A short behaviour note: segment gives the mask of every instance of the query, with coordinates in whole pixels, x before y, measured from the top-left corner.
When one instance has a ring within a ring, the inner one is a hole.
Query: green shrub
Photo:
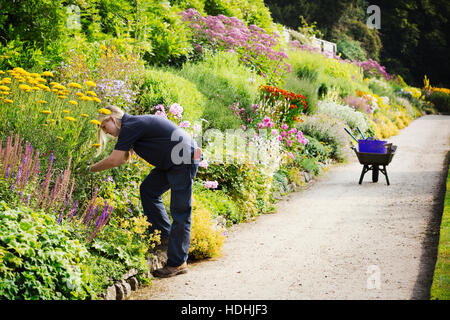
[[[388,82],[374,78],[371,78],[368,85],[370,90],[374,93],[380,96],[386,96],[390,98],[394,97],[394,91]]]
[[[432,103],[434,105],[435,109],[442,113],[446,113],[446,114],[450,113],[450,95],[443,92],[431,92],[429,96],[426,99]]]
[[[299,125],[299,129],[306,135],[316,138],[318,141],[323,142],[331,149],[331,157],[339,161],[343,161],[347,160],[350,153],[350,138],[344,130],[344,125],[341,121],[329,116],[325,114],[317,114],[305,118],[303,123]]]
[[[313,174],[316,175],[319,173],[320,169],[320,168],[316,159],[314,158],[304,157],[301,162],[301,166],[304,170]]]
[[[231,105],[238,102],[241,107],[248,108],[253,104],[258,102],[259,96],[258,86],[264,82],[261,77],[257,76],[249,69],[239,64],[237,57],[233,54],[228,52],[222,52],[209,57],[204,61],[197,63],[186,63],[180,71],[180,75],[196,85],[197,88],[208,100],[203,117],[210,122],[209,127],[222,129],[235,128],[237,123],[234,114],[231,109]]]
[[[86,248],[77,240],[70,239],[67,228],[57,225],[54,218],[40,211],[34,211],[30,209],[21,207],[15,208],[8,208],[5,202],[0,202],[0,298],[12,300],[17,299],[47,300],[60,299],[83,299],[92,298],[92,290],[89,283],[88,269],[85,264],[85,260],[88,254]]]
[[[340,53],[342,58],[352,60],[363,61],[367,60],[366,54],[364,50],[363,48],[362,50],[360,43],[357,41],[349,39],[344,39],[342,40],[337,42],[337,52]]]
[[[365,134],[369,129],[370,126],[368,117],[363,113],[352,108],[347,105],[341,105],[332,101],[320,101],[318,105],[318,112],[323,113],[340,120],[347,124],[349,128],[355,132],[357,132],[357,126]]]
[[[220,255],[221,250],[225,237],[224,233],[221,229],[216,229],[211,219],[212,213],[205,205],[193,197],[192,206],[192,217],[191,238],[189,252],[189,256],[195,259],[202,259],[215,257]]]
[[[206,106],[206,100],[204,95],[198,91],[195,85],[189,81],[169,71],[154,69],[150,69],[145,72],[143,85],[141,87],[141,93],[137,101],[137,106],[135,112],[138,114],[149,114],[153,107],[159,104],[168,105],[175,103],[180,104],[183,108],[183,119],[191,122],[198,121],[201,117]]]
[[[324,143],[319,141],[315,138],[311,136],[305,135],[304,136],[307,140],[308,138],[308,142],[305,146],[304,154],[313,158],[317,159],[317,161],[323,162],[327,159],[331,157],[331,149],[328,147],[324,145]]]
[[[262,167],[248,161],[237,161],[226,163],[210,163],[208,167],[204,170],[199,171],[197,175],[199,180],[208,181],[218,181],[218,189],[222,191],[232,199],[238,206],[242,212],[241,213],[246,219],[272,210],[270,194],[270,190],[272,181],[272,176],[266,175]],[[239,216],[240,219],[244,217]]]
[[[198,200],[202,202],[206,206],[210,209],[214,216],[223,216],[227,221],[227,227],[235,223],[239,223],[245,220],[245,215],[244,213],[231,198],[231,197],[221,190],[212,190],[208,189],[201,185],[196,184],[193,192]]]
[[[298,77],[293,73],[291,73],[286,76],[285,80],[285,84],[283,85],[283,89],[291,91],[297,94],[302,94],[305,98],[306,103],[308,107],[307,110],[309,114],[313,114],[317,111],[318,93],[318,89],[319,91],[318,85],[314,82],[310,81],[308,77]]]

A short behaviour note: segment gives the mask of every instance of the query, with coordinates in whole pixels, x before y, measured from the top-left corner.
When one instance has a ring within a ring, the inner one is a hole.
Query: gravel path
[[[446,169],[445,163],[450,144],[450,116],[434,116],[428,115],[415,120],[397,136],[387,139],[398,146],[397,153],[387,168],[391,185],[387,187],[384,176],[381,172],[378,183],[371,183],[371,173],[366,174],[362,185],[357,184],[362,167],[353,154],[351,163],[343,165],[335,165],[315,181],[305,190],[289,195],[287,199],[280,202],[276,213],[260,216],[254,221],[234,226],[229,232],[223,248],[223,255],[215,259],[190,264],[190,273],[167,279],[154,279],[151,287],[143,288],[132,294],[131,299],[305,299],[428,299],[435,261]]]

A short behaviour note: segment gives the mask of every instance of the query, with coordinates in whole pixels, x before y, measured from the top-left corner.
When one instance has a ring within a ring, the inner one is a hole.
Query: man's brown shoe
[[[154,276],[157,277],[165,278],[174,276],[180,274],[184,274],[188,271],[186,262],[183,263],[183,264],[177,267],[174,267],[167,265],[162,268],[155,270],[153,273]]]

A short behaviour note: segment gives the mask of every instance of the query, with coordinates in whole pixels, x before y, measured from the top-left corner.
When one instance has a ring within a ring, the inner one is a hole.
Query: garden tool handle
[[[358,141],[353,135],[347,128],[344,128],[345,131],[358,143]]]
[[[361,130],[360,130],[358,126],[357,129],[361,135],[364,140],[365,138],[365,137]]]

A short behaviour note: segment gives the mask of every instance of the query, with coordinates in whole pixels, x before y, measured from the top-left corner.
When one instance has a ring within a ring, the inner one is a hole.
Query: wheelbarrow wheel
[[[374,183],[378,182],[379,174],[379,170],[378,166],[373,165],[372,174],[372,180]]]

